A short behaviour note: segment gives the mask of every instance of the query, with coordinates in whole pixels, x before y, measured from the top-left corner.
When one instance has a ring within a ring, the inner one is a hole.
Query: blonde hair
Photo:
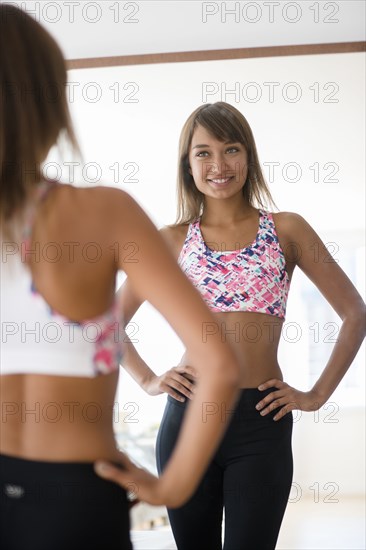
[[[178,203],[176,225],[190,223],[202,214],[204,206],[204,196],[197,188],[189,171],[189,153],[194,131],[199,124],[218,140],[242,143],[245,147],[248,158],[248,172],[247,179],[243,188],[243,194],[249,204],[255,207],[264,207],[269,204],[275,206],[272,196],[263,175],[259,162],[255,141],[249,124],[245,117],[233,106],[224,102],[217,102],[213,104],[206,104],[196,109],[189,117],[184,125],[180,136],[177,187]]]
[[[41,180],[41,165],[50,149],[57,141],[62,130],[75,150],[79,150],[70,118],[66,95],[67,72],[65,62],[60,49],[48,32],[30,16],[23,11],[10,4],[0,4],[0,193],[2,233],[9,237],[13,232],[12,227],[14,222],[21,217],[26,202],[31,190]]]

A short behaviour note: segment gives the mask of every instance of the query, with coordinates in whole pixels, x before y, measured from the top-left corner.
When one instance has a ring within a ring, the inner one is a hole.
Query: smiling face
[[[197,189],[206,196],[219,199],[232,197],[237,194],[242,195],[242,190],[247,178],[248,171],[247,162],[247,153],[243,144],[219,141],[202,126],[198,125],[193,134],[189,152],[189,158],[190,172],[194,180]]]

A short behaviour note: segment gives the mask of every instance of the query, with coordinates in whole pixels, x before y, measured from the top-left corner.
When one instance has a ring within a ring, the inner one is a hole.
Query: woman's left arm
[[[281,407],[273,419],[278,420],[291,410],[297,409],[307,411],[317,410],[327,401],[338,385],[350,366],[365,336],[365,304],[353,284],[329,253],[327,248],[313,229],[300,215],[289,213],[282,213],[282,222],[286,232],[298,253],[296,263],[320,291],[341,319],[342,323],[338,338],[330,357],[321,375],[311,390],[306,392],[302,392],[277,379],[269,380],[259,386],[260,391],[274,386],[277,390],[272,392],[257,404],[257,408],[263,416],[276,408]],[[314,250],[318,250],[320,254],[314,254]]]

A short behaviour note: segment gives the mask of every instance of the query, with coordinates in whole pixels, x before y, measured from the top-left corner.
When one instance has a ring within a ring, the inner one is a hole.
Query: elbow
[[[348,310],[345,313],[342,317],[342,321],[347,323],[352,324],[354,332],[360,332],[361,335],[365,336],[366,332],[366,305],[361,298],[358,303],[354,305]]]
[[[365,337],[366,333],[366,305],[364,302],[361,308],[360,306],[360,311],[358,312],[357,323],[358,323],[364,337]]]
[[[364,300],[360,299],[357,304],[352,307],[346,314],[346,318],[350,318],[356,323],[365,324],[366,314],[366,304],[362,301]]]

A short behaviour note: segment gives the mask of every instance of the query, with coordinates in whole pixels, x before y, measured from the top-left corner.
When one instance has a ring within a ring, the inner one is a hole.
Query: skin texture
[[[58,243],[63,253],[58,262],[48,262],[41,254],[36,262],[31,256],[29,265],[36,288],[53,309],[70,319],[79,321],[100,315],[110,307],[115,298],[115,280],[118,269],[126,272],[134,294],[141,301],[147,300],[160,311],[190,350],[202,383],[197,385],[197,400],[191,407],[177,447],[164,475],[159,479],[135,465],[117,450],[113,430],[113,406],[119,372],[94,378],[69,377],[28,374],[0,376],[2,408],[14,405],[13,413],[2,417],[0,453],[33,460],[91,462],[102,459],[122,464],[120,483],[127,489],[133,489],[138,499],[154,504],[165,504],[172,507],[181,505],[193,492],[224,432],[225,424],[218,415],[202,423],[202,405],[207,401],[226,402],[228,407],[235,402],[238,383],[238,363],[230,347],[216,336],[210,346],[204,344],[200,336],[202,322],[214,322],[214,318],[176,264],[175,260],[156,228],[133,199],[127,193],[111,188],[84,189],[63,185],[52,190],[37,209],[31,240],[32,248],[38,243],[41,249],[50,242]],[[57,423],[47,422],[47,416],[21,413],[39,407],[41,412],[50,401],[59,404],[63,413]],[[96,244],[101,252],[100,259],[92,264],[82,252],[86,245],[91,242]],[[102,416],[92,423],[83,412],[83,407],[92,402],[97,404]],[[72,420],[64,404],[69,402],[78,402]],[[76,242],[72,259],[65,243]]]

